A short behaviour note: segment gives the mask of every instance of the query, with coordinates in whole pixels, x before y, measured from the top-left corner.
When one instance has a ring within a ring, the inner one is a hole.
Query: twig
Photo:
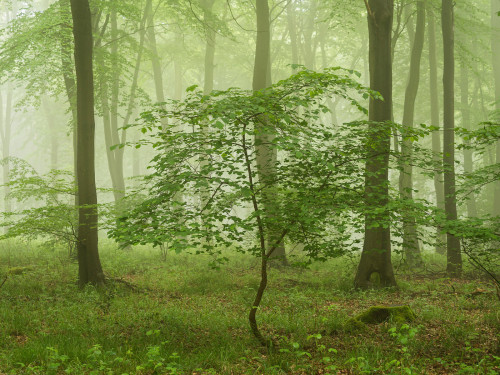
[[[500,286],[500,282],[496,277],[496,276],[483,266],[480,261],[479,261],[472,255],[466,250],[466,246],[463,246],[463,251],[468,257],[471,261],[477,267],[482,270],[490,276],[492,280],[496,283],[497,293],[498,295],[498,291]],[[499,298],[500,300],[500,295]]]
[[[8,275],[6,275],[3,281],[0,285],[0,287],[1,289],[3,285],[4,285],[8,278]]]

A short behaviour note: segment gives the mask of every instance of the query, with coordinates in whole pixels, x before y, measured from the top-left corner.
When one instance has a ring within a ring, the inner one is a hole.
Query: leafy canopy
[[[119,224],[109,234],[122,244],[166,244],[177,252],[188,248],[217,254],[220,248],[230,246],[240,251],[262,252],[255,238],[266,237],[268,232],[286,236],[291,242],[304,244],[305,253],[319,260],[348,250],[353,241],[346,228],[354,213],[361,209],[364,183],[364,160],[371,156],[367,143],[370,138],[370,129],[360,123],[333,125],[328,123],[328,109],[323,103],[326,98],[336,95],[348,101],[361,111],[366,112],[357,99],[381,96],[351,79],[352,71],[331,67],[322,73],[304,70],[264,90],[255,93],[235,88],[204,95],[194,86],[190,87],[185,101],[173,101],[142,114],[142,131],[150,135],[140,143],[150,145],[158,151],[151,163],[152,174],[146,177],[149,198],[119,220]],[[264,138],[267,149],[276,150],[278,155],[270,178],[259,178],[256,160]],[[279,204],[265,206],[277,212],[263,212],[265,197],[274,197]],[[266,256],[270,256],[276,244],[267,244]],[[162,126],[161,118],[167,118],[168,125]]]

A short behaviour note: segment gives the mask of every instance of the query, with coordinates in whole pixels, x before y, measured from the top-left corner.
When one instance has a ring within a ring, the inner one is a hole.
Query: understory
[[[493,284],[472,268],[468,268],[460,280],[444,277],[445,259],[433,254],[426,254],[427,269],[412,273],[400,267],[397,272],[399,288],[359,291],[352,289],[356,259],[342,258],[312,265],[308,268],[291,267],[270,269],[269,288],[259,310],[260,329],[277,344],[270,350],[261,347],[249,331],[247,313],[258,285],[259,261],[249,256],[226,254],[230,261],[218,269],[209,269],[210,257],[202,255],[168,254],[163,262],[157,249],[135,248],[130,251],[118,250],[106,243],[101,250],[102,263],[108,279],[106,287],[99,289],[88,287],[80,291],[76,285],[77,266],[63,251],[39,248],[31,245],[2,242],[0,248],[0,312],[0,373],[11,374],[366,374],[496,374],[500,369],[499,336],[500,305]],[[390,321],[355,329],[345,324],[350,318],[372,306],[380,305],[409,305],[416,315],[415,321],[405,324]]]

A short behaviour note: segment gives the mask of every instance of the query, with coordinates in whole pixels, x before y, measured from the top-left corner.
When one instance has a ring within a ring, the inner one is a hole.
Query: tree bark
[[[375,131],[373,137],[369,142],[373,147],[369,150],[374,156],[367,159],[365,169],[365,205],[369,207],[386,209],[389,198],[388,187],[389,183],[388,178],[390,145],[391,137],[390,130],[383,123],[391,122],[392,114],[392,67],[391,44],[393,13],[394,7],[393,0],[367,0],[369,39],[370,87],[381,94],[385,100],[378,100],[370,99],[369,112],[370,127]],[[384,212],[376,217],[367,213],[365,220],[365,232],[363,249],[354,282],[357,288],[366,288],[370,286],[370,276],[375,273],[379,274],[381,286],[396,286],[396,282],[391,261],[391,250],[389,216],[389,212]]]
[[[297,36],[296,16],[295,9],[295,1],[293,0],[288,3],[287,10],[287,25],[289,30],[291,46],[291,65],[295,65],[299,63],[299,56]],[[292,66],[292,72],[296,71]]]
[[[436,164],[442,164],[441,149],[441,144],[439,106],[437,71],[436,35],[435,26],[435,15],[431,6],[427,7],[428,19],[429,70],[430,103],[431,111],[431,125],[437,128],[432,134],[432,140],[433,162]],[[436,199],[436,205],[439,210],[444,211],[444,196],[443,177],[441,168],[434,170],[434,184]],[[436,229],[436,242],[435,251],[442,255],[446,254],[446,236],[438,226]]]
[[[461,79],[460,81],[461,101],[462,123],[463,128],[470,130],[471,124],[471,116],[469,102],[469,71],[467,66],[467,62],[464,58],[461,65],[460,74]],[[468,217],[477,217],[477,208],[475,194],[473,190],[468,192],[466,200],[467,210]],[[465,148],[464,151],[464,173],[473,173],[473,150]],[[470,145],[470,141],[466,140],[465,145],[469,147]]]
[[[416,31],[409,34],[415,36],[412,45],[409,77],[405,95],[404,109],[402,125],[409,130],[412,130],[414,126],[415,103],[418,91],[420,78],[420,66],[425,34],[425,1],[421,0],[417,2],[417,10]],[[417,228],[414,213],[402,212],[403,228],[403,250],[408,266],[412,267],[421,265],[422,261],[418,238]],[[412,161],[413,147],[412,140],[407,137],[402,137],[401,146],[401,159],[399,182],[400,195],[403,200],[408,201],[413,201],[413,172]]]
[[[268,0],[260,0],[256,2],[257,30],[256,50],[253,77],[253,90],[256,91],[269,87],[272,83],[270,66],[270,17]],[[275,168],[277,157],[277,150],[268,146],[273,141],[272,136],[261,131],[261,134],[255,136],[257,159],[257,166],[260,182],[263,185],[271,186],[274,182]],[[265,212],[270,213],[274,216],[270,221],[277,221],[276,216],[279,211],[279,205],[274,194],[270,193],[263,193],[263,207]],[[273,252],[271,258],[276,258],[281,260],[284,265],[288,265],[284,243],[281,243]],[[266,240],[268,245],[275,242],[276,234],[272,224],[266,228],[267,236]],[[254,126],[259,126],[259,122],[264,125],[267,120],[266,116],[261,116]]]
[[[204,23],[205,33],[205,49],[204,72],[204,86],[203,90],[204,94],[208,94],[212,92],[214,85],[214,66],[216,34],[214,28],[210,26],[209,21],[211,17],[213,5],[215,0],[204,0],[202,4],[204,12]]]
[[[94,148],[95,129],[94,108],[93,65],[92,59],[93,51],[91,16],[88,0],[71,0],[71,10],[73,21],[74,46],[77,96],[77,175],[78,179],[79,213],[78,238],[77,246],[79,267],[79,282],[80,286],[90,283],[95,284],[104,284],[104,277],[98,253],[98,222],[97,199],[95,179]]]
[[[442,0],[442,26],[444,53],[443,78],[443,156],[444,178],[445,211],[447,220],[452,221],[457,219],[457,210],[455,188],[455,150],[454,129],[455,125],[454,114],[454,75],[455,71],[454,52],[454,8],[453,0]],[[457,277],[461,275],[462,265],[461,251],[459,239],[449,232],[447,234],[447,272],[452,276]]]
[[[73,130],[72,134],[73,150],[73,165],[75,177],[75,186],[78,186],[77,159],[77,123],[76,84],[74,76],[74,66],[71,54],[71,38],[69,34],[66,34],[66,29],[70,28],[69,24],[63,23],[61,27],[61,64],[66,94],[71,114],[71,122]],[[70,8],[69,0],[60,0],[59,3],[62,20],[69,18]],[[78,198],[78,194],[75,194],[75,206],[79,206]]]
[[[492,50],[493,67],[495,87],[495,119],[500,119],[500,17],[497,12],[500,12],[500,0],[491,0],[491,24],[492,32],[491,36]],[[494,184],[494,194],[492,215],[496,216],[500,216],[500,181],[496,181]],[[500,163],[500,141],[496,143],[495,157],[496,164]]]
[[[12,210],[11,200],[9,199],[10,189],[8,185],[10,181],[10,163],[8,159],[10,156],[10,152],[12,128],[12,115],[12,98],[13,94],[12,89],[8,86],[5,108],[5,117],[3,112],[4,106],[1,93],[0,96],[0,132],[2,148],[3,170],[2,176],[3,174],[2,182],[4,185],[4,212],[9,214]],[[6,232],[9,229],[5,228]]]

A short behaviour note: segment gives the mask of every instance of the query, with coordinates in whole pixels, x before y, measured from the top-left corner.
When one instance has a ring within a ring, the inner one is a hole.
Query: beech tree
[[[368,16],[370,78],[370,88],[380,93],[383,98],[370,98],[369,114],[370,128],[379,129],[371,132],[372,138],[369,144],[370,150],[374,157],[367,159],[365,174],[365,192],[364,201],[367,206],[372,207],[377,214],[367,214],[365,218],[364,243],[360,261],[355,278],[355,287],[364,288],[369,286],[371,274],[377,273],[380,278],[380,284],[384,286],[396,286],[396,281],[394,275],[391,258],[390,222],[387,207],[389,200],[389,183],[388,179],[391,127],[387,125],[392,121],[392,59],[391,52],[391,46],[394,0],[365,0]]]
[[[440,128],[438,84],[436,34],[436,30],[434,10],[431,6],[427,6],[428,22],[428,47],[429,69],[430,112],[430,123],[435,129],[432,133],[432,139],[433,163],[438,165],[442,162],[441,149],[442,151]],[[433,176],[434,187],[436,199],[436,207],[440,210],[444,210],[444,193],[442,168],[435,168]],[[436,244],[435,248],[437,253],[442,254],[446,254],[446,249],[445,244],[446,240],[446,236],[442,234],[441,228],[437,227],[435,240]]]
[[[417,13],[416,28],[412,45],[411,54],[409,78],[405,94],[404,111],[402,124],[406,128],[413,128],[414,124],[415,110],[415,102],[418,91],[420,78],[420,69],[421,57],[424,43],[425,27],[425,1],[417,1]],[[411,210],[407,210],[403,215],[403,251],[409,266],[420,265],[422,261],[419,243],[415,216]],[[403,200],[413,201],[413,168],[412,164],[413,144],[413,140],[403,135],[401,142],[401,159],[399,185],[400,194]]]
[[[443,154],[445,209],[447,220],[452,221],[457,220],[456,184],[455,175],[455,118],[454,107],[455,109],[454,84],[455,65],[454,58],[454,5],[453,0],[442,0],[442,26],[444,53],[443,80]],[[447,272],[453,276],[460,276],[462,268],[462,262],[460,246],[460,241],[453,233],[447,232]]]
[[[492,61],[494,80],[494,91],[495,95],[494,99],[495,103],[495,118],[499,119],[500,111],[500,18],[499,14],[500,10],[500,0],[491,0],[491,37],[492,57]],[[500,180],[494,183],[494,197],[492,214],[500,217]],[[498,142],[495,147],[495,162],[500,164],[500,142]]]
[[[268,0],[256,0],[256,7],[257,28],[256,41],[256,48],[252,87],[254,91],[262,90],[271,85],[271,57],[270,53],[271,49],[271,29],[270,14]],[[277,149],[269,146],[273,141],[273,135],[261,131],[255,133],[257,149],[257,164],[259,172],[259,179],[267,183],[272,184],[275,177],[275,168],[277,156]],[[269,206],[278,206],[280,204],[276,195],[269,191],[263,203],[264,207],[270,207],[265,211],[272,212],[276,215],[280,211]],[[273,252],[272,257],[281,259],[284,264],[287,264],[284,244],[281,240],[279,244]],[[257,126],[261,126],[263,130],[267,128],[266,123],[268,121],[265,114],[258,117]],[[270,244],[274,243],[276,239],[276,233],[271,227],[266,240]]]
[[[71,11],[73,22],[74,48],[76,77],[77,107],[77,149],[76,153],[77,179],[77,192],[79,205],[78,209],[79,213],[77,249],[79,268],[79,284],[82,286],[89,283],[101,284],[105,281],[99,257],[98,246],[98,223],[97,198],[95,178],[94,147],[95,130],[94,107],[93,62],[93,44],[91,14],[88,0],[71,0]]]

